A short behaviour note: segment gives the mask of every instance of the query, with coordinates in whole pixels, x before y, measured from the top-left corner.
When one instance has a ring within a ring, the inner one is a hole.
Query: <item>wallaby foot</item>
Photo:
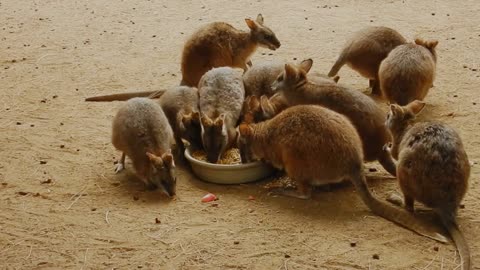
[[[118,163],[116,164],[115,169],[115,173],[117,174],[122,171],[124,170],[125,166],[125,153],[122,153],[122,155]]]
[[[290,197],[307,200],[311,198],[312,191],[312,187],[310,185],[306,184],[301,184],[297,183],[297,189],[295,190],[292,189],[278,188],[271,190],[270,194],[285,196]]]
[[[399,194],[395,192],[387,196],[386,200],[394,205],[399,206],[397,207],[402,207],[406,209],[410,212],[413,212],[414,207],[412,202],[412,211],[408,210],[405,205],[404,200],[404,198]],[[420,207],[416,207],[415,210],[415,212],[420,213],[432,213],[433,211],[432,209]]]

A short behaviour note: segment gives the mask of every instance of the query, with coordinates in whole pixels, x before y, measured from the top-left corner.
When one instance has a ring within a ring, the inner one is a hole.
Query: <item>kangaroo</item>
[[[416,100],[403,107],[395,104],[390,105],[390,111],[387,116],[386,122],[394,137],[393,146],[390,150],[393,157],[397,159],[397,175],[400,187],[403,193],[405,208],[409,211],[414,212],[414,201],[418,201],[431,208],[439,215],[444,225],[453,239],[458,249],[464,269],[471,269],[471,260],[468,245],[456,221],[456,214],[459,206],[467,190],[470,173],[470,165],[460,137],[454,129],[442,123],[434,122],[414,123],[416,115],[421,112],[426,103]]]
[[[310,68],[302,65],[296,66],[286,63],[284,71],[273,84],[272,86],[289,106],[308,104],[320,105],[344,115],[350,120],[357,130],[362,141],[364,157],[366,161],[378,160],[383,167],[391,174],[395,176],[396,171],[394,162],[390,156],[382,150],[384,144],[391,141],[391,135],[385,125],[384,118],[384,113],[381,109],[371,98],[360,92],[342,86],[337,84],[312,82],[307,77],[306,73]],[[277,97],[277,100],[283,101]]]
[[[414,44],[412,43],[399,46],[390,52],[387,58],[380,64],[379,75],[380,88],[384,97],[391,103],[396,103],[402,106],[406,105],[414,100],[423,100],[432,86],[435,77],[436,61],[437,58],[435,48],[439,41],[424,41],[420,39],[416,39]]]
[[[251,32],[245,32],[235,28],[229,24],[222,22],[217,22],[211,23],[199,29],[194,33],[190,37],[186,42],[183,49],[181,64],[182,76],[182,85],[193,86],[197,87],[202,75],[212,68],[226,66],[242,68],[246,72],[250,56],[254,53],[258,46],[265,47],[271,50],[276,50],[282,45],[272,30],[264,25],[264,17],[259,13],[256,20],[248,19],[244,19]]]
[[[221,67],[212,69],[205,74],[200,81],[199,86],[199,100],[201,135],[203,146],[207,154],[207,160],[212,163],[216,163],[222,156],[225,151],[233,146],[236,141],[237,133],[235,128],[241,114],[245,93],[242,78],[243,71],[240,69],[235,69],[228,67]]]
[[[195,87],[177,86],[170,89],[163,94],[158,101],[164,112],[173,130],[174,136],[176,143],[179,156],[183,156],[185,149],[182,139],[184,139],[190,143],[190,147],[194,149],[198,149],[202,148],[201,137],[200,119],[198,105],[198,91]]]
[[[99,96],[89,97],[84,100],[86,101],[100,102],[121,101],[125,101],[135,97],[147,97],[153,99],[161,97],[165,90],[160,90],[156,91],[152,91],[132,92],[114,94]]]
[[[154,189],[159,187],[170,197],[176,195],[176,188],[175,165],[171,151],[171,146],[173,133],[166,117],[160,106],[152,100],[145,98],[133,98],[121,107],[117,113],[113,121],[112,132],[112,142],[115,148],[122,151],[122,156],[116,168],[117,173],[124,169],[126,155],[131,159],[137,175],[145,184],[148,189]]]
[[[252,95],[260,97],[260,96],[265,95],[269,97],[273,96],[275,93],[272,89],[271,85],[278,77],[282,73],[284,69],[285,62],[279,61],[273,61],[271,62],[263,62],[254,65],[245,72],[243,76],[243,80],[245,88],[246,94],[248,96]],[[328,82],[337,83],[339,79],[339,76],[335,76],[331,78],[323,74],[316,72],[313,75],[311,71],[310,73],[312,79],[317,79],[323,82]],[[312,59],[306,59],[301,62],[312,62]]]
[[[256,124],[250,124],[242,123],[239,127],[239,143],[249,148],[255,157],[266,160],[278,169],[284,169],[289,177],[297,183],[297,190],[276,189],[273,193],[303,199],[310,199],[312,192],[312,187],[332,183],[336,183],[346,180],[350,180],[366,205],[376,214],[426,236],[441,241],[446,241],[442,235],[425,230],[422,224],[409,213],[378,200],[369,191],[363,172],[363,156],[360,138],[354,127],[345,116],[320,106],[310,105],[301,105],[286,109],[272,119]]]
[[[400,45],[407,43],[406,39],[399,32],[387,27],[367,27],[353,34],[353,36],[348,40],[335,63],[328,74],[331,77],[335,76],[345,63],[364,77],[368,78],[370,86],[374,95],[380,95],[380,90],[378,82],[378,73],[380,64],[387,56],[391,50]]]

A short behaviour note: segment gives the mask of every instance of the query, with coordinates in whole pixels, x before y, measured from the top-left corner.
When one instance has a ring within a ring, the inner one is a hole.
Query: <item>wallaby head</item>
[[[245,19],[247,26],[250,28],[251,32],[252,39],[257,42],[259,46],[265,47],[271,50],[277,50],[281,45],[280,41],[277,38],[275,34],[271,29],[264,25],[264,19],[262,15],[258,13],[256,20],[249,19],[249,18]]]
[[[161,188],[167,194],[171,197],[176,194],[176,179],[175,166],[172,154],[170,149],[160,156],[158,156],[152,153],[148,152],[146,154],[150,161],[151,165],[150,175],[146,176],[149,183],[153,186]]]
[[[396,104],[390,104],[390,110],[387,115],[386,125],[393,133],[397,130],[402,129],[407,126],[413,123],[415,119],[417,114],[421,112],[425,106],[426,103],[418,100],[416,100],[404,106],[400,106]]]
[[[221,158],[221,154],[225,151],[229,141],[228,135],[228,131],[226,126],[225,119],[226,115],[222,113],[216,119],[212,119],[203,113],[200,118],[201,128],[201,136],[204,148],[207,154],[207,160],[211,163],[215,163]]]
[[[200,133],[201,135],[200,118],[199,112],[193,112],[191,113],[185,114],[181,116],[180,133],[185,140],[196,146],[201,146],[201,139],[199,136]]]
[[[250,145],[252,140],[253,134],[253,130],[249,123],[243,123],[239,125],[238,130],[237,145],[239,149],[242,163],[248,163],[254,161],[254,158],[251,149]]]
[[[290,89],[296,89],[302,86],[307,83],[307,74],[311,68],[313,64],[313,59],[308,59],[303,61],[298,65],[289,64],[289,63],[285,64],[285,69],[283,73],[278,76],[277,80],[272,84],[272,89],[276,92],[282,91]]]
[[[415,44],[422,46],[428,49],[432,54],[434,58],[434,59],[436,63],[436,51],[435,49],[438,44],[438,40],[425,40],[418,38],[416,39],[415,40]]]

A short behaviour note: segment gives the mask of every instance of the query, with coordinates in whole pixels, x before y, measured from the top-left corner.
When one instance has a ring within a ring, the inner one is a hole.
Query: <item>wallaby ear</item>
[[[148,157],[151,162],[155,162],[157,164],[161,166],[163,165],[163,163],[162,159],[155,155],[149,152],[146,152],[147,157]]]
[[[194,121],[198,123],[200,120],[200,116],[199,112],[194,112],[191,114],[191,118],[193,122]]]
[[[262,15],[263,14],[258,14],[256,20],[256,22],[260,24],[261,25],[265,24],[264,23],[264,19]]]
[[[395,104],[390,104],[390,109],[393,115],[395,116],[401,114],[403,111],[401,107],[399,105]]]
[[[438,44],[439,43],[438,40],[433,40],[428,42],[428,47],[432,49],[436,49],[435,48]]]
[[[303,60],[300,64],[300,68],[304,71],[306,72],[304,73],[308,73],[311,68],[313,64],[313,60],[311,59],[307,59]]]
[[[286,63],[285,66],[285,76],[284,80],[291,79],[293,78],[296,79],[297,73],[296,69],[290,64]]]
[[[424,108],[426,104],[425,102],[417,100],[414,101],[410,103],[406,106],[410,111],[416,115],[420,113]]]
[[[258,29],[258,25],[255,23],[256,22],[248,18],[246,19],[245,19],[247,26],[252,30],[256,30]]]
[[[239,127],[239,133],[241,137],[249,137],[253,134],[253,130],[252,129],[248,124],[242,123]]]
[[[341,77],[337,75],[332,78],[335,83],[339,83],[338,82],[340,78]]]
[[[213,123],[211,119],[207,116],[203,114],[202,114],[200,118],[201,122],[200,120],[202,126],[205,127],[209,127],[213,125]]]
[[[162,156],[163,163],[168,167],[174,167],[175,165],[172,153],[171,154],[171,149],[168,149]]]
[[[191,114],[186,114],[182,115],[181,121],[182,121],[183,126],[188,126],[191,122],[192,118],[192,114],[190,113]]]

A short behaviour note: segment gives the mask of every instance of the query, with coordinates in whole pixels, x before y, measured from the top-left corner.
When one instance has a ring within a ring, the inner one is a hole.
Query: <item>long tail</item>
[[[437,241],[444,243],[448,242],[448,239],[444,236],[436,232],[434,232],[413,215],[404,210],[397,208],[375,198],[370,192],[367,186],[365,178],[363,175],[360,175],[355,178],[352,178],[352,181],[365,204],[369,207],[372,212],[386,219],[426,237],[430,238]]]
[[[332,67],[328,74],[329,77],[334,77],[345,63],[346,63],[345,54],[343,51],[339,56],[335,63]]]
[[[446,228],[453,240],[457,248],[459,253],[462,266],[461,270],[468,270],[472,269],[470,252],[469,249],[468,244],[465,239],[456,222],[454,215],[445,211],[440,211],[440,216],[443,224]]]
[[[118,101],[125,101],[135,97],[141,97],[158,98],[166,91],[164,90],[160,90],[158,91],[154,91],[132,92],[99,96],[91,97],[85,99],[85,101],[103,102]]]

